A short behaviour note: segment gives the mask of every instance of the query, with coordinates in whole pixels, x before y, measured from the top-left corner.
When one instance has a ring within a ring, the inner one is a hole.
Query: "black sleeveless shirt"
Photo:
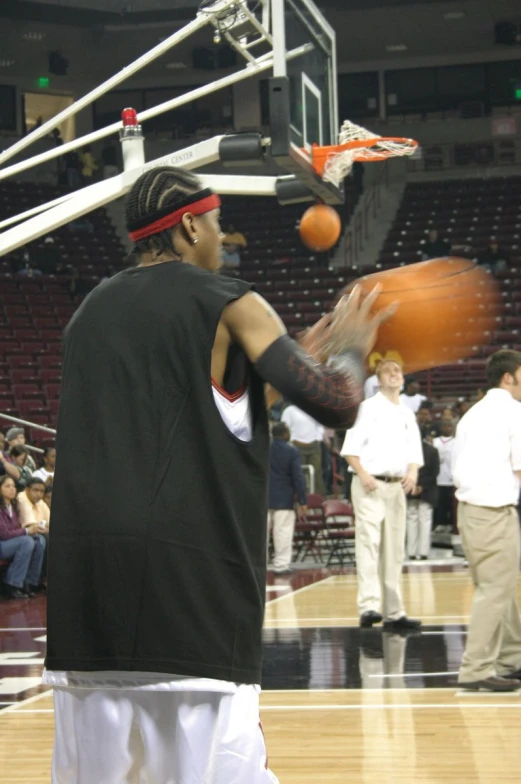
[[[49,558],[47,669],[55,670],[111,670],[160,672],[249,683],[260,682],[262,625],[265,602],[268,434],[262,381],[246,361],[252,416],[252,440],[244,444],[230,433],[214,402],[211,383],[211,350],[223,307],[253,288],[243,281],[218,276],[187,264],[173,262],[127,270],[97,287],[85,300],[65,331],[63,384],[59,417]]]

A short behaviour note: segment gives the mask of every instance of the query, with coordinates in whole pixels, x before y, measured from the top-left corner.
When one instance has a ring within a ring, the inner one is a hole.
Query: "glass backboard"
[[[311,150],[314,143],[323,146],[337,143],[339,128],[338,111],[336,52],[336,33],[311,0],[271,0],[273,47],[275,57],[274,76],[270,84],[270,127],[273,157],[283,168],[299,177],[317,195],[328,203],[337,203],[343,200],[340,191],[329,183],[324,183],[314,172],[311,166]],[[306,48],[299,56],[286,59],[282,53],[294,52],[302,47]]]
[[[287,71],[290,87],[290,126],[292,143],[301,149],[309,150],[314,142],[322,146],[336,143],[339,128],[337,102],[336,40],[334,31],[314,4],[308,0],[285,0],[285,34],[287,51],[308,43],[313,45],[312,51],[288,62]]]

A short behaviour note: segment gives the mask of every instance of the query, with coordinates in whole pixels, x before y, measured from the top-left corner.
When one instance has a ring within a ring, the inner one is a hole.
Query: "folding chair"
[[[322,505],[324,501],[323,496],[314,493],[306,495],[306,503],[309,511],[305,517],[297,517],[294,537],[295,561],[299,560],[304,561],[307,555],[311,554],[315,562],[323,563],[320,535],[324,530],[324,522]]]
[[[330,566],[333,563],[334,559],[343,566],[345,558],[354,564],[355,560],[354,551],[355,533],[353,508],[348,502],[341,500],[328,500],[323,503],[323,510],[326,533],[326,542],[330,544],[330,549],[326,566]]]

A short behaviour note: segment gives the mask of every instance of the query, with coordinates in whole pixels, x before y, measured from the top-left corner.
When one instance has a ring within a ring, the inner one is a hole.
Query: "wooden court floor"
[[[382,644],[376,631],[376,649],[359,642],[355,605],[356,583],[354,576],[318,574],[313,583],[292,591],[292,581],[276,580],[269,590],[265,629],[271,671],[276,678],[278,657],[305,663],[297,688],[292,688],[291,670],[283,688],[264,690],[261,700],[261,716],[268,746],[270,767],[284,784],[414,784],[499,784],[521,780],[521,743],[519,739],[521,696],[460,693],[455,680],[472,593],[467,571],[435,573],[420,567],[403,576],[404,596],[409,614],[423,619],[427,631],[415,640],[389,638]],[[48,691],[0,711],[0,784],[48,784],[53,734],[52,698]],[[319,688],[317,684],[354,683],[356,688]]]

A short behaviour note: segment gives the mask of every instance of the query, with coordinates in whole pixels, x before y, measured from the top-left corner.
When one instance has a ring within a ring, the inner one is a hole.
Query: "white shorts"
[[[227,694],[210,691],[157,691],[116,689],[54,688],[55,721],[55,743],[52,768],[52,784],[278,784],[278,778],[267,768],[267,754],[259,716],[259,688],[251,685],[237,685],[235,693]]]

